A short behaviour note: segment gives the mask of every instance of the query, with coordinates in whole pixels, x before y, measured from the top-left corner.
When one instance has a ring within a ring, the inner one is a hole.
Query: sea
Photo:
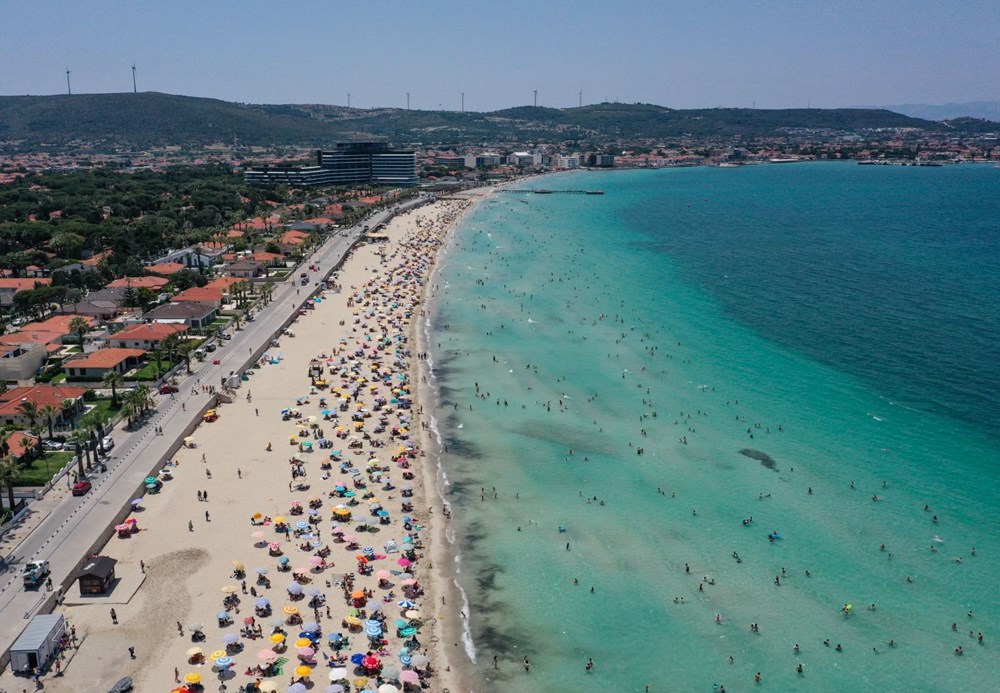
[[[476,691],[884,691],[1000,690],[1000,172],[989,166],[879,167],[840,161],[755,166],[567,173],[514,183],[479,205],[452,234],[438,270],[427,328],[436,401],[432,423],[442,442],[437,481],[452,511],[448,535],[466,605],[457,605],[467,629],[459,650],[474,662]],[[541,187],[553,190],[603,190],[603,195],[517,193]]]

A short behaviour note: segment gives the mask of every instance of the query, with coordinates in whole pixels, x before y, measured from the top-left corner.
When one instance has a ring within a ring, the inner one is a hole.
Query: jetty
[[[589,190],[579,189],[565,190],[537,189],[533,188],[529,189],[509,189],[505,188],[500,191],[508,193],[531,194],[574,194],[601,195],[605,194],[603,190]]]

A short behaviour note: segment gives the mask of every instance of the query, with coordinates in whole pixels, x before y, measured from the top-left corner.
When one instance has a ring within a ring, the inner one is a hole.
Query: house
[[[299,246],[303,244],[308,240],[310,233],[305,230],[290,230],[281,235],[277,242],[282,246]],[[314,229],[316,224],[305,222],[299,222],[308,226],[310,231]]]
[[[8,344],[0,343],[0,381],[22,381],[29,380],[35,376],[44,363],[49,354],[45,345],[37,344]]]
[[[112,281],[105,286],[108,288],[128,288],[130,287],[135,289],[146,288],[157,292],[165,287],[169,282],[167,278],[159,276],[142,276],[138,277],[125,277]]]
[[[146,271],[159,276],[168,277],[178,272],[188,269],[187,265],[175,262],[165,262],[157,264],[144,266]]]
[[[20,431],[14,431],[0,447],[0,451],[4,456],[9,455],[22,464],[26,464],[37,457],[41,452],[40,437]]]
[[[98,320],[110,320],[117,316],[121,311],[125,297],[126,288],[122,287],[107,287],[99,290],[90,292],[82,301],[65,306],[60,312],[66,315],[75,316],[79,315],[94,318]]]
[[[25,427],[42,422],[44,417],[39,414],[33,423],[20,409],[22,402],[31,402],[39,412],[45,407],[50,405],[60,409],[60,414],[53,419],[53,423],[63,422],[62,405],[67,399],[75,401],[76,406],[72,418],[83,409],[83,398],[88,389],[83,387],[67,386],[35,385],[29,386],[15,387],[0,395],[0,425],[7,425],[21,427]]]
[[[194,303],[200,303],[211,306],[217,309],[221,308],[223,294],[222,290],[206,287],[192,287],[174,296],[171,301],[181,303],[185,302]]]
[[[115,568],[117,561],[113,558],[99,555],[88,560],[75,576],[78,581],[81,595],[90,594],[103,594],[107,592],[115,581]]]
[[[18,293],[51,284],[51,278],[39,278],[0,278],[0,307],[8,307],[13,306],[14,296]]]
[[[174,334],[182,334],[188,330],[187,325],[152,322],[129,326],[109,337],[108,342],[111,347],[141,349],[148,351],[158,348],[166,338]]]
[[[222,271],[232,278],[247,279],[252,279],[262,275],[266,272],[264,264],[250,258],[245,258],[231,262],[224,266]]]
[[[68,377],[80,378],[101,379],[109,372],[116,372],[122,374],[135,367],[146,355],[146,350],[131,348],[109,347],[86,354],[81,354],[70,357],[63,362],[63,369]]]
[[[274,253],[263,251],[252,253],[250,258],[267,266],[285,266],[285,257],[278,253]]]
[[[206,327],[214,321],[217,315],[217,309],[204,303],[172,302],[160,306],[146,313],[145,317],[154,322],[185,324],[194,330]]]
[[[225,294],[230,292],[231,287],[236,284],[246,283],[243,279],[231,276],[222,276],[208,282],[204,287],[220,290]]]

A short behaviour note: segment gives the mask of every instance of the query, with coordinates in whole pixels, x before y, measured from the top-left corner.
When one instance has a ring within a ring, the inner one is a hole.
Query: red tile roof
[[[160,264],[148,265],[144,268],[149,272],[163,276],[168,276],[189,268],[187,266],[180,263],[162,263]]]
[[[63,364],[63,368],[112,368],[116,366],[130,358],[136,358],[146,355],[145,351],[141,349],[109,347],[91,353],[68,359]]]
[[[17,431],[9,436],[6,441],[7,442],[9,454],[15,458],[20,458],[31,448],[35,447],[40,439],[36,436]]]
[[[40,409],[47,405],[60,406],[64,400],[81,398],[86,392],[88,388],[67,386],[36,385],[13,388],[0,395],[0,416],[16,414],[22,398],[32,402]]]
[[[159,289],[167,285],[170,281],[164,277],[154,276],[143,276],[139,277],[124,277],[113,281],[106,285],[106,288],[130,287],[135,288]]]
[[[114,340],[131,340],[160,341],[176,333],[181,333],[187,331],[188,325],[159,323],[154,322],[130,326],[112,335],[109,339]]]
[[[214,288],[210,288],[206,285],[205,287],[192,287],[174,296],[171,300],[175,302],[214,302],[222,300],[222,291]]]
[[[51,285],[51,278],[0,278],[0,289],[15,289],[15,293],[21,291],[34,289],[38,285]]]

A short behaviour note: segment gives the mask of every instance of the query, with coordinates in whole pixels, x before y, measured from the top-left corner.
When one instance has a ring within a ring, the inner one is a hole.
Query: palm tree
[[[150,357],[152,358],[155,377],[156,381],[160,379],[161,373],[161,363],[163,356],[163,351],[158,347],[150,350]]]
[[[33,427],[37,421],[39,415],[39,411],[36,403],[23,398],[17,408],[18,413],[28,419],[29,427]]]
[[[0,484],[6,485],[8,497],[8,507],[12,513],[16,502],[15,501],[13,490],[15,481],[19,478],[22,472],[21,468],[16,459],[10,455],[4,455],[0,460]]]
[[[180,345],[179,350],[181,355],[184,359],[187,373],[191,375],[192,371],[190,365],[191,353],[197,349],[197,347],[192,341],[186,341]]]
[[[110,370],[103,376],[102,381],[103,385],[112,389],[112,407],[118,408],[117,388],[121,386],[124,382],[122,375],[118,372],[114,370]]]
[[[60,404],[60,415],[63,422],[72,422],[76,415],[77,411],[77,403],[74,399],[67,398]]]
[[[60,408],[52,404],[48,404],[39,409],[39,414],[46,419],[48,427],[49,438],[51,441],[54,437],[53,430],[53,421],[60,413]]]
[[[162,340],[161,344],[161,348],[166,355],[169,363],[172,368],[175,364],[175,361],[178,355],[182,341],[178,333],[173,333]]]
[[[89,331],[90,327],[89,323],[82,317],[75,317],[69,322],[68,327],[70,331],[77,334],[80,345],[82,349],[83,343],[84,335]]]
[[[87,469],[91,468],[90,453],[88,442],[89,442],[89,434],[84,430],[79,428],[72,430],[71,439],[74,444],[78,467],[78,476],[84,476],[84,456],[86,455]]]

